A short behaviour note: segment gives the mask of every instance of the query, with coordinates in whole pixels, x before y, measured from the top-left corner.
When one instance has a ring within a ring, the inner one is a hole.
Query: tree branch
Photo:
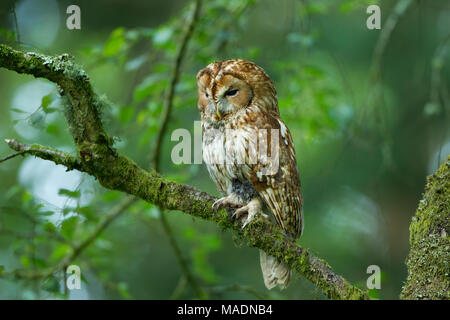
[[[379,77],[381,66],[381,61],[390,38],[393,31],[402,15],[406,12],[409,7],[413,2],[412,0],[399,0],[388,17],[381,31],[375,47],[373,56],[372,61],[371,69],[369,74],[369,78],[372,85]]]
[[[64,165],[69,170],[77,169],[79,170],[81,169],[81,165],[77,158],[67,153],[54,149],[36,144],[23,144],[14,139],[5,139],[5,141],[9,147],[18,152],[0,160],[0,164],[1,163],[14,157],[20,155],[30,154],[43,159],[52,161],[57,164]]]
[[[165,212],[160,212],[160,219],[166,234],[169,240],[169,242],[173,249],[177,260],[187,281],[191,286],[194,292],[198,298],[203,299],[207,297],[206,293],[204,291],[198,284],[194,276],[191,272],[189,268],[188,264],[183,256],[182,252],[174,236],[171,228],[167,221],[165,216]]]
[[[450,230],[450,224],[449,220],[450,212],[450,154],[447,158],[433,174],[427,177],[427,183],[423,197],[414,216],[410,225],[410,238],[409,240],[411,247],[407,262],[408,272],[407,280],[401,293],[401,299],[413,299],[417,300],[428,299],[441,299],[448,300],[450,297],[450,281],[449,277],[450,267],[450,240],[449,236]]]
[[[90,81],[85,71],[73,63],[73,58],[67,54],[53,57],[31,52],[26,53],[21,51],[14,50],[8,46],[0,44],[0,67],[15,71],[19,73],[28,74],[32,75],[37,78],[44,78],[59,85],[60,89],[60,94],[67,99],[66,115],[71,133],[77,145],[84,143],[97,143],[110,147],[112,143],[105,131],[102,123],[100,119],[100,112],[105,102],[95,94],[91,86]]]
[[[87,173],[97,178],[100,184],[109,189],[122,191],[156,205],[162,209],[177,210],[212,222],[225,229],[233,230],[252,247],[257,247],[286,264],[319,287],[325,295],[332,299],[368,299],[367,292],[353,286],[341,276],[336,274],[326,262],[285,237],[281,228],[259,217],[243,230],[240,223],[232,219],[226,209],[213,210],[211,206],[215,198],[190,186],[166,179],[154,170],[147,171],[125,156],[118,154],[112,147],[112,143],[105,131],[99,115],[103,103],[94,92],[84,71],[70,60],[67,55],[56,57],[18,51],[4,45],[0,45],[0,67],[45,78],[58,84],[61,89],[60,94],[67,99],[68,105],[65,114],[78,151],[77,157],[71,156],[69,164],[77,164],[76,169]],[[63,157],[49,157],[47,153],[38,152],[31,154],[61,164]]]

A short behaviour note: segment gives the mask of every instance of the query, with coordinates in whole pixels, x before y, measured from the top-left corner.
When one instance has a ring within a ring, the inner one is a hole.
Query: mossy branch
[[[411,247],[407,263],[408,271],[408,277],[401,294],[401,299],[450,299],[450,240],[449,236],[450,232],[450,154],[437,171],[428,177],[425,192],[410,226],[410,243]]]
[[[28,154],[47,160],[49,160],[57,164],[64,165],[68,170],[77,169],[81,169],[81,165],[77,158],[67,153],[54,149],[36,144],[23,144],[14,139],[5,139],[5,141],[11,149],[12,149],[18,152],[5,158],[1,160],[0,159],[0,163],[7,160],[19,155],[23,155]]]
[[[19,73],[34,75],[37,78],[45,78],[59,85],[61,95],[67,98],[69,103],[65,111],[71,133],[77,145],[84,143],[98,143],[107,146],[112,144],[105,131],[102,123],[100,119],[100,112],[103,102],[94,92],[91,86],[90,81],[85,71],[80,68],[73,63],[73,58],[67,54],[53,57],[31,52],[26,53],[21,51],[14,50],[10,47],[2,44],[0,46],[0,67],[13,70]]]
[[[48,152],[26,152],[41,158],[65,165],[64,161],[70,158],[68,169],[76,169],[94,176],[105,188],[122,191],[168,210],[177,210],[210,221],[223,228],[235,231],[249,246],[258,248],[285,263],[319,287],[326,296],[332,299],[368,299],[368,293],[352,285],[341,276],[336,274],[325,260],[313,255],[307,250],[285,237],[281,229],[269,221],[261,218],[251,222],[243,231],[239,222],[232,219],[228,211],[224,209],[217,211],[212,209],[211,205],[216,199],[212,196],[187,185],[174,182],[163,177],[154,170],[146,171],[130,159],[115,151],[99,117],[102,104],[95,93],[85,72],[66,55],[51,57],[34,53],[25,53],[0,44],[0,67],[19,72],[47,79],[59,85],[61,95],[68,98],[65,113],[77,150],[77,156],[72,156],[56,150],[44,148]],[[29,147],[16,142],[12,145]],[[52,151],[50,158],[48,150]]]

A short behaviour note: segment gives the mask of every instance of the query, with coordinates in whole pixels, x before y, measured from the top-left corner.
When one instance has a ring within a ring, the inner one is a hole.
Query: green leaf
[[[44,280],[42,284],[42,289],[52,292],[57,293],[59,292],[60,288],[59,280],[55,277],[49,277],[51,278],[47,278],[45,282]]]
[[[54,97],[53,93],[50,93],[42,98],[41,103],[41,107],[44,112],[44,113],[48,114],[53,112],[57,110],[54,108],[50,108],[49,105],[53,102],[54,98]]]
[[[146,120],[150,118],[149,115],[149,114],[148,110],[143,110],[139,112],[137,118],[137,124],[143,124]]]
[[[39,268],[45,268],[47,265],[46,261],[42,259],[38,258],[35,257],[33,260],[34,265]]]
[[[72,216],[63,221],[61,228],[61,234],[67,238],[72,238],[75,232],[76,227],[78,223],[78,217],[74,216]]]
[[[54,214],[54,212],[52,211],[43,211],[38,213],[40,214],[38,215],[46,216],[50,216]]]
[[[67,189],[63,189],[65,188],[61,189],[58,192],[59,195],[63,195],[72,198],[79,198],[81,194],[79,190],[72,191]]]
[[[104,56],[107,57],[112,57],[116,55],[123,50],[124,50],[126,44],[125,37],[125,30],[123,27],[119,27],[112,32],[110,37],[104,47],[103,52]]]
[[[59,135],[60,131],[58,126],[55,124],[49,124],[46,129],[46,132],[52,135]]]
[[[108,191],[104,193],[102,197],[106,202],[111,202],[118,199],[122,196],[122,193],[121,193],[117,191]]]
[[[166,87],[167,81],[162,74],[151,74],[151,75],[144,79],[136,88],[134,92],[134,101],[139,102],[149,96],[157,90],[155,89],[164,88],[165,85]]]
[[[134,114],[134,108],[130,106],[125,106],[119,109],[119,117],[120,121],[124,124],[126,124],[130,121]]]
[[[122,298],[129,300],[133,298],[129,292],[127,283],[121,282],[120,282],[117,287],[120,294]]]
[[[54,224],[50,222],[47,222],[44,226],[44,228],[47,232],[54,233],[56,232],[56,228]]]
[[[72,250],[70,246],[66,244],[60,244],[56,246],[51,255],[51,260],[55,261],[59,260],[64,257],[72,251],[70,250]]]
[[[24,255],[25,256],[21,256],[21,260],[20,258],[22,265],[26,268],[28,268],[31,264],[29,257]]]
[[[80,207],[76,207],[73,211],[82,215],[88,219],[89,220],[98,220],[98,219],[95,215],[95,213],[92,207],[88,206],[84,206]]]
[[[5,28],[0,28],[0,37],[4,39],[5,41],[10,42],[14,42],[16,37],[16,33]]]
[[[32,198],[31,194],[25,191],[22,195],[22,200],[24,204],[28,204],[31,200]]]
[[[370,289],[368,292],[369,297],[372,299],[380,299],[380,297],[379,290],[375,289]]]
[[[10,110],[14,112],[19,113],[25,114],[26,112],[20,109],[16,108],[11,108]]]
[[[184,231],[184,237],[189,240],[195,239],[194,238],[196,234],[196,230],[192,228],[186,228]]]

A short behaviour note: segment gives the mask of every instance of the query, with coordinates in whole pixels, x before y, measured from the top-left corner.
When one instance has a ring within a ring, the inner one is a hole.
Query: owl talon
[[[269,219],[269,217],[265,214],[261,212],[257,212],[253,213],[249,213],[246,220],[245,221],[242,227],[243,230],[256,216],[260,215],[265,219]]]
[[[215,209],[219,209],[225,206],[234,207],[238,207],[242,206],[239,199],[235,194],[231,194],[231,195],[221,198],[217,200],[212,204],[212,208]]]
[[[268,218],[269,217],[262,212],[262,207],[261,202],[258,198],[254,198],[256,199],[251,200],[248,204],[235,211],[231,217],[240,219],[239,218],[247,213],[247,217],[244,222],[242,228],[243,230],[257,215],[261,215],[266,218]]]
[[[222,198],[217,200],[212,204],[212,209],[217,209],[221,208],[223,204],[222,203],[221,201],[224,199]]]
[[[255,213],[250,213],[250,211],[247,217],[247,218],[243,224],[242,229],[244,229],[254,218],[257,214]]]
[[[242,216],[241,215],[245,214],[247,211],[246,212],[246,207],[245,206],[238,209],[232,214],[232,218],[235,219],[235,218],[238,219]]]

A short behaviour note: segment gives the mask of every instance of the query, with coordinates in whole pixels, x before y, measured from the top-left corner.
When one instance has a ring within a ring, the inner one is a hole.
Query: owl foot
[[[262,212],[262,207],[261,200],[257,198],[254,198],[246,205],[236,210],[232,216],[234,218],[239,218],[247,213],[247,217],[244,222],[242,228],[243,230],[257,215],[261,215],[265,218],[268,218],[268,216]]]
[[[219,209],[225,206],[231,207],[234,208],[240,207],[242,206],[242,202],[239,197],[235,194],[232,194],[225,197],[219,199],[212,204],[212,208],[215,209]]]

